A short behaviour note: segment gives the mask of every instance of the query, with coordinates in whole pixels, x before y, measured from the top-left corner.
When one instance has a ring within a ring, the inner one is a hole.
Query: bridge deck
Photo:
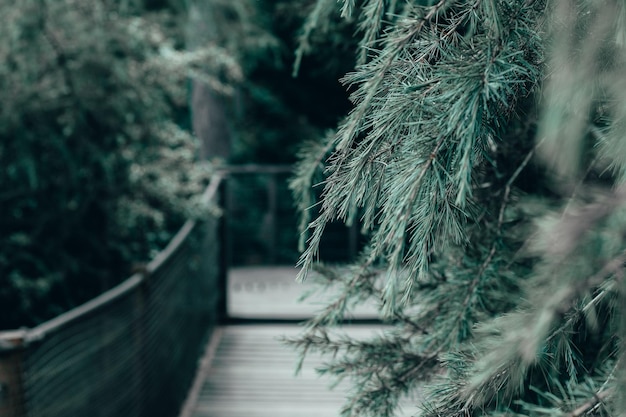
[[[183,417],[324,417],[337,416],[343,400],[343,394],[340,390],[328,391],[329,380],[320,378],[314,372],[315,361],[308,360],[300,376],[294,376],[296,354],[277,339],[282,336],[294,336],[297,330],[297,326],[256,326],[230,326],[220,329],[216,335],[219,339],[207,356],[207,365],[202,372],[202,382],[198,389],[194,403]]]
[[[314,369],[323,362],[322,358],[312,355],[307,356],[301,374],[295,375],[297,356],[292,349],[280,342],[279,338],[296,336],[300,330],[299,325],[279,325],[256,324],[223,326],[217,330],[208,349],[181,417],[338,417],[345,397],[347,387],[342,384],[330,391],[331,378],[319,376]],[[323,296],[318,296],[308,305],[295,302],[298,297],[310,284],[298,284],[294,282],[296,271],[292,268],[250,268],[233,270],[229,277],[229,289],[228,306],[231,316],[241,318],[307,318],[318,308]],[[355,337],[366,337],[382,330],[381,326],[363,325],[351,325],[343,327],[347,333]],[[367,318],[375,316],[373,306],[367,306],[355,313],[357,317]],[[416,410],[410,401],[403,408],[407,416],[414,415]]]

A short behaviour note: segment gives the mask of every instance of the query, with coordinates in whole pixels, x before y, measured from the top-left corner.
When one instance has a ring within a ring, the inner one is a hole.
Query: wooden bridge
[[[324,301],[314,297],[305,304],[297,301],[310,284],[295,283],[296,268],[276,265],[295,263],[295,234],[280,233],[281,229],[296,228],[290,198],[285,198],[287,169],[283,167],[255,168],[246,167],[217,174],[204,195],[205,204],[223,208],[202,222],[188,221],[165,249],[148,265],[145,273],[135,275],[93,300],[34,328],[0,332],[0,417],[288,417],[338,417],[347,387],[341,385],[330,391],[330,380],[318,377],[314,369],[322,359],[308,356],[301,375],[295,376],[296,355],[278,339],[298,334],[300,321],[312,316]],[[348,258],[357,251],[358,242],[355,230],[343,229],[342,243],[330,253]],[[380,326],[353,324],[343,329],[352,335],[365,338],[381,330]],[[355,312],[355,320],[376,318],[376,311],[371,305]],[[250,213],[239,198],[243,201],[259,201],[259,208]],[[241,186],[247,180],[260,186],[261,192]],[[249,179],[235,182],[236,175]],[[414,414],[409,404],[407,415]]]

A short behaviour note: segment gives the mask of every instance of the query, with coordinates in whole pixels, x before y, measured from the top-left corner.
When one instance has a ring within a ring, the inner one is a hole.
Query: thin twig
[[[609,389],[595,393],[593,398],[587,402],[566,415],[568,417],[579,417],[597,405],[603,402],[603,400],[613,393],[613,389]]]
[[[531,149],[506,183],[503,197],[499,212],[496,233],[497,234],[493,241],[487,256],[481,265],[475,277],[468,288],[468,293],[462,305],[462,309],[457,318],[456,322],[460,321],[471,302],[475,294],[475,291],[484,273],[496,254],[498,241],[502,231],[502,225],[504,221],[504,213],[509,201],[511,189],[513,184],[526,166],[527,166],[541,142],[539,142],[536,146]],[[451,332],[450,337],[454,336]]]

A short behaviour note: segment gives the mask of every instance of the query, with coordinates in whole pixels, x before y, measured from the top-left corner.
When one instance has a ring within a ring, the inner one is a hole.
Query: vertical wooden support
[[[0,338],[0,416],[5,417],[26,417],[26,407],[24,391],[23,367],[24,351],[24,339],[25,333],[20,331],[3,334]]]
[[[268,255],[267,264],[272,265],[276,264],[277,254],[277,209],[278,206],[277,201],[277,173],[268,172],[269,179],[267,191],[268,215],[268,229],[269,231],[267,244],[268,250],[267,257]]]
[[[222,214],[218,221],[218,237],[219,267],[217,285],[218,296],[217,299],[217,323],[224,323],[228,318],[227,304],[228,288],[228,270],[230,266],[231,248],[231,244],[228,221],[228,214],[231,208],[227,176],[224,176],[219,187],[219,203],[222,209]]]
[[[349,249],[347,262],[351,262],[355,261],[359,250],[358,246],[359,234],[359,223],[356,219],[350,226],[348,231],[349,235],[348,237],[349,241]]]

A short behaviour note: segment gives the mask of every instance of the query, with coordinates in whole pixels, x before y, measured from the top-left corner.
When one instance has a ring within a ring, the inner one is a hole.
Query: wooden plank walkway
[[[318,377],[314,371],[314,366],[320,361],[308,361],[300,376],[295,377],[296,354],[278,341],[282,335],[293,336],[298,330],[296,326],[266,326],[256,325],[254,326],[231,326],[222,328],[218,334],[219,340],[212,355],[210,366],[204,370],[203,380],[195,403],[188,417],[316,417],[337,416],[344,396],[340,390],[329,391],[327,387],[329,381]]]
[[[222,327],[217,333],[212,348],[208,352],[200,371],[197,385],[180,417],[339,417],[347,388],[343,383],[331,390],[331,379],[317,374],[314,369],[324,361],[318,356],[308,355],[300,375],[295,376],[296,353],[278,340],[283,336],[295,336],[299,330],[297,325],[236,325]],[[360,326],[352,325],[347,331],[351,336],[366,337],[381,329],[370,326]],[[403,406],[403,416],[417,415],[417,407],[407,400]]]
[[[308,354],[300,375],[294,375],[298,355],[290,348],[279,341],[280,337],[295,337],[301,329],[297,324],[270,325],[264,324],[223,326],[216,331],[201,363],[194,386],[179,417],[338,417],[345,397],[347,385],[341,384],[330,391],[331,378],[319,376],[314,369],[324,361],[318,356]],[[295,302],[306,286],[294,282],[296,272],[295,268],[250,268],[231,271],[228,286],[229,290],[228,305],[231,316],[242,318],[307,318],[319,307],[320,297],[305,305]],[[349,325],[343,329],[353,337],[365,338],[383,330],[382,326],[362,325]],[[417,414],[417,408],[408,400],[403,407],[405,417]],[[358,311],[357,317],[372,317],[375,311],[372,305]]]

